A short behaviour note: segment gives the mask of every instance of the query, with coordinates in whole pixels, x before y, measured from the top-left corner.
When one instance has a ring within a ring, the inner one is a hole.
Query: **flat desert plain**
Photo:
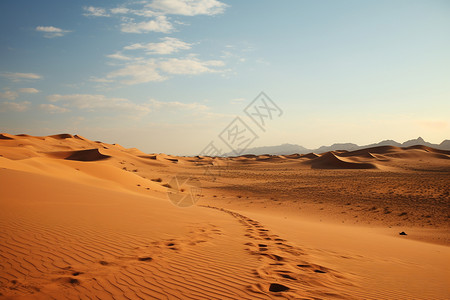
[[[450,246],[449,220],[450,152],[421,146],[403,148],[384,146],[350,152],[342,151],[315,154],[276,156],[270,155],[223,158],[199,157],[178,157],[162,154],[149,154],[117,145],[91,141],[78,135],[63,134],[43,137],[0,134],[0,298],[5,299],[450,299]]]

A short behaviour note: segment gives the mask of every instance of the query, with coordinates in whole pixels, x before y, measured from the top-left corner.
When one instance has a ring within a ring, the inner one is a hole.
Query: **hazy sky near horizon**
[[[415,0],[381,1],[238,1],[199,0],[91,1],[43,1],[6,0],[0,2],[0,132],[46,135],[65,132],[84,136],[90,139],[136,147],[146,152],[163,152],[172,154],[195,155],[219,135],[236,116],[240,116],[259,137],[250,147],[292,143],[311,148],[338,142],[367,144],[391,138],[400,142],[420,136],[429,142],[439,143],[450,136],[450,1]],[[284,111],[282,115],[269,122],[264,133],[242,111],[262,90]],[[219,145],[225,153],[230,150],[224,145]]]

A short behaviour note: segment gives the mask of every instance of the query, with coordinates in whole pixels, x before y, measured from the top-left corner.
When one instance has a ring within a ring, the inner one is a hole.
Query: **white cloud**
[[[85,16],[102,17],[107,17],[111,16],[106,12],[107,11],[103,8],[96,7],[90,6],[86,7],[83,7],[83,8],[85,12],[83,15]]]
[[[149,59],[145,60],[141,59],[124,63],[124,65],[119,69],[108,73],[105,78],[98,78],[92,77],[90,81],[101,82],[110,82],[114,80],[119,79],[121,83],[129,85],[168,80],[168,77],[163,73],[174,75],[196,75],[204,73],[216,73],[224,71],[219,68],[225,65],[224,61],[214,60],[202,61],[192,56],[184,59],[173,58],[167,59]]]
[[[124,55],[119,52],[116,52],[116,53],[108,55],[106,56],[109,58],[120,60],[124,60],[127,61],[132,60],[132,58]]]
[[[1,102],[0,105],[0,112],[14,111],[21,112],[26,110],[30,107],[31,103],[32,102],[27,101],[19,102],[9,102],[5,101],[7,102]]]
[[[173,58],[162,60],[153,59],[133,61],[126,64],[121,68],[115,71],[108,73],[105,79],[100,79],[92,80],[90,81],[105,82],[118,78],[121,78],[121,83],[131,85],[149,82],[162,81],[169,79],[163,73],[178,75],[196,75],[204,73],[210,73],[221,72],[222,70],[217,68],[225,65],[223,61],[214,60],[204,61],[192,57],[183,59]]]
[[[53,104],[41,104],[39,105],[40,109],[41,109],[53,114],[54,113],[60,113],[69,112],[70,110],[66,108],[57,106]]]
[[[26,93],[30,94],[39,93],[40,91],[34,88],[20,88],[18,91],[21,93]]]
[[[13,91],[6,90],[6,91],[2,93],[1,91],[0,93],[0,97],[1,99],[16,100],[14,99],[18,98],[18,93]]]
[[[107,79],[118,78],[129,78],[121,81],[122,83],[131,85],[134,84],[144,83],[154,81],[162,81],[168,79],[158,73],[157,67],[157,63],[153,60],[148,60],[148,61],[129,64],[122,68],[118,70],[112,72],[107,75]]]
[[[215,0],[155,0],[146,6],[161,12],[165,14],[169,14],[190,16],[201,15],[214,15],[218,14],[223,13],[227,5],[219,1]]]
[[[92,76],[91,76],[89,80],[89,81],[93,82],[104,83],[109,83],[114,81],[115,80],[104,78],[99,78]]]
[[[155,13],[154,11],[147,9],[140,9],[136,10],[130,10],[130,13],[138,16],[145,17],[152,17],[157,16],[162,14],[159,13]]]
[[[171,109],[192,110],[201,111],[205,111],[209,110],[209,107],[205,105],[194,102],[195,103],[184,103],[176,101],[170,102],[164,102],[151,99],[150,102],[150,107],[155,110],[168,108]]]
[[[202,61],[194,58],[180,59],[176,58],[172,58],[167,60],[160,62],[159,66],[161,70],[167,73],[172,74],[197,74],[213,72],[218,72],[218,70],[211,67],[216,67],[225,66],[223,61],[216,60]]]
[[[50,38],[61,37],[70,32],[72,31],[68,30],[64,30],[53,26],[37,26],[36,29],[36,31],[45,33],[44,34],[45,39],[46,38]]]
[[[144,8],[140,9],[131,9],[124,7],[118,7],[110,9],[110,13],[114,15],[134,15],[144,17],[152,17],[157,16],[162,14],[160,13],[155,13],[154,11],[147,9]]]
[[[0,99],[14,100],[18,98],[19,96],[18,92],[23,93],[28,93],[30,94],[39,92],[39,90],[32,88],[22,88],[17,91],[19,92],[9,90],[5,90],[5,92],[0,92]]]
[[[0,76],[5,77],[15,82],[21,81],[22,80],[41,79],[42,77],[42,76],[37,74],[31,73],[12,73],[8,72],[6,73],[0,73]]]
[[[182,15],[186,16],[207,15],[216,15],[224,12],[228,5],[217,0],[155,0],[151,1],[133,1],[128,4],[133,5],[137,5],[138,7],[130,8],[125,5],[108,9],[100,7],[88,6],[83,7],[84,11],[84,16],[93,17],[108,17],[115,16],[120,18],[122,22],[121,27],[121,31],[127,33],[138,33],[159,32],[168,33],[173,31],[174,27],[167,17],[167,15]],[[135,16],[154,19],[137,22],[134,18]],[[176,19],[174,23],[187,25]]]
[[[182,41],[176,38],[169,37],[161,38],[162,42],[156,43],[152,43],[142,44],[138,43],[134,44],[124,47],[125,50],[137,50],[141,49],[146,51],[149,54],[169,54],[177,52],[181,50],[187,50],[191,48],[191,44]]]
[[[157,32],[168,33],[172,31],[173,27],[166,16],[159,16],[154,19],[149,21],[145,21],[138,23],[131,22],[122,24],[121,29],[122,32],[131,33],[136,33]]]
[[[91,94],[71,94],[65,95],[56,94],[48,96],[48,101],[56,103],[54,102],[62,103],[63,106],[67,108],[75,108],[83,110],[92,111],[100,110],[104,109],[125,112],[131,112],[141,114],[146,114],[151,111],[147,104],[137,104],[127,99],[123,98],[118,98],[108,97],[99,94],[95,95]]]
[[[126,14],[130,12],[130,9],[129,9],[125,7],[116,7],[118,8],[114,8],[110,10],[112,14]]]

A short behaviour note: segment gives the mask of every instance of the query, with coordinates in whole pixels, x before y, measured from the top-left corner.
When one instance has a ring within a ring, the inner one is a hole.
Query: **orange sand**
[[[65,134],[43,137],[5,134],[0,134],[0,298],[9,299],[287,299],[450,299],[449,203],[450,152],[419,146],[406,148],[379,147],[351,152],[340,151],[321,154],[274,156],[247,156],[231,158],[179,157],[162,154],[152,154]],[[194,206],[181,208],[169,202],[168,193],[191,196],[189,186],[173,190],[173,176],[196,176],[203,187],[192,195],[201,199]],[[215,177],[205,174],[205,166],[210,166]],[[401,237],[399,231],[409,234]]]

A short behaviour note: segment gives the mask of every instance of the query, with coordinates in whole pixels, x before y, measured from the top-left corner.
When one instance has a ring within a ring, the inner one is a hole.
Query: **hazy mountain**
[[[316,149],[309,149],[302,146],[288,143],[275,146],[269,146],[250,148],[242,151],[242,155],[250,154],[259,155],[267,154],[276,155],[285,155],[297,153],[304,154],[312,152],[317,153],[322,153],[330,151],[343,150],[352,151],[365,148],[380,146],[388,146],[407,147],[417,145],[423,145],[437,149],[450,150],[450,140],[445,140],[439,144],[434,144],[426,142],[423,138],[419,137],[416,139],[409,140],[403,143],[399,143],[393,140],[385,140],[378,143],[360,146],[353,143],[338,143],[328,146],[322,146]],[[236,156],[233,152],[224,154],[226,156]]]
[[[320,148],[312,150],[313,151],[307,151],[309,152],[324,153],[325,152],[337,150],[345,150],[350,151],[359,149],[359,146],[355,144],[351,143],[336,143],[330,146],[321,146]]]
[[[420,138],[409,140],[407,141],[402,144],[403,147],[407,147],[417,145],[423,145],[431,147],[438,147],[440,146],[436,144],[432,144],[424,141],[423,138],[419,137]]]
[[[439,149],[445,150],[449,150],[450,148],[450,140],[445,140],[439,145]]]

